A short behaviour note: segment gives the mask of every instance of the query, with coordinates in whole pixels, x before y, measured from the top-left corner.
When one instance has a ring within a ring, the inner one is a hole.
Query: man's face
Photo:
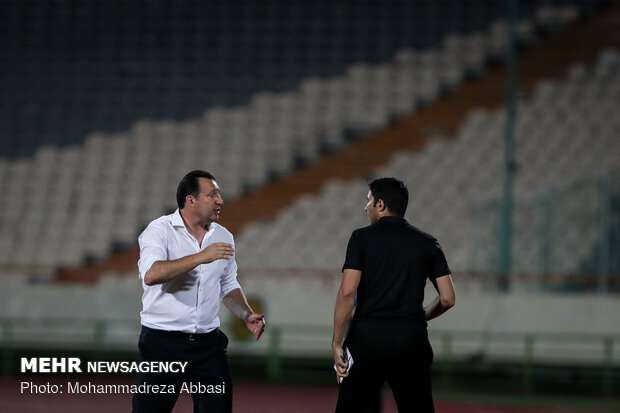
[[[200,190],[195,202],[195,212],[201,221],[212,222],[220,221],[221,207],[224,203],[220,193],[220,189],[216,181],[205,178],[199,178]]]
[[[378,204],[375,207],[374,204],[375,202],[372,194],[369,190],[367,197],[368,201],[366,205],[365,210],[368,216],[370,223],[373,224],[379,219],[379,212],[377,208]]]

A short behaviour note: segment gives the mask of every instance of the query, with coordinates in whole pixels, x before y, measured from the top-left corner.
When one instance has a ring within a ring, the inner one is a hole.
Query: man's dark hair
[[[408,204],[409,193],[405,184],[401,181],[395,178],[389,177],[383,177],[375,179],[369,183],[369,187],[374,200],[374,205],[375,207],[379,199],[383,200],[389,212],[398,216],[404,217]]]
[[[198,197],[200,190],[199,178],[206,178],[211,180],[215,179],[213,175],[207,171],[201,170],[194,170],[185,175],[180,182],[178,186],[176,196],[179,209],[183,209],[187,195],[191,195],[195,197]]]

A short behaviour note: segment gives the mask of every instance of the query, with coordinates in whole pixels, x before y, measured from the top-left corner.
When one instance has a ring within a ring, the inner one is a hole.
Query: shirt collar
[[[177,208],[175,212],[171,215],[171,222],[174,228],[175,227],[180,227],[185,228],[185,224],[181,216],[180,212],[181,211]]]
[[[177,208],[175,212],[171,215],[171,222],[173,227],[178,228],[182,228],[186,230],[189,234],[189,232],[182,217],[179,209]],[[215,223],[211,223],[210,227],[209,225],[209,230],[206,232],[205,237],[208,237],[214,231],[215,227]]]
[[[383,223],[407,223],[406,219],[404,217],[394,216],[382,216],[376,223],[376,224]]]

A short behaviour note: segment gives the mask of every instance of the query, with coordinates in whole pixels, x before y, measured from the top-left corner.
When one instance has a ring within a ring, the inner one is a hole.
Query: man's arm
[[[426,321],[431,320],[439,316],[449,310],[455,303],[455,292],[453,283],[450,275],[449,274],[435,278],[432,283],[439,294],[429,305],[424,308]]]
[[[228,293],[222,300],[223,304],[236,316],[244,321],[247,327],[254,335],[257,341],[260,337],[265,329],[264,315],[254,313],[247,301],[247,300],[241,288],[236,288]]]
[[[337,296],[334,313],[334,323],[332,347],[334,359],[334,363],[337,367],[337,379],[340,383],[340,378],[348,376],[347,370],[348,362],[343,360],[343,344],[345,331],[353,315],[355,307],[355,295],[361,279],[361,270],[345,269],[343,275],[341,286]]]
[[[219,259],[229,259],[235,254],[231,244],[223,243],[214,243],[200,252],[181,258],[173,260],[161,261],[154,262],[151,267],[146,273],[144,277],[145,284],[150,286],[163,283],[186,273],[201,264],[209,263]]]

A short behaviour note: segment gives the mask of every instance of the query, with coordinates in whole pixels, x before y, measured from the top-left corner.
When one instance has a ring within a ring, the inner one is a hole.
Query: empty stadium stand
[[[438,47],[447,35],[453,33],[468,34],[504,17],[503,4],[494,1],[480,0],[437,2],[422,0],[403,2],[393,0],[381,2],[347,0],[303,2],[272,0],[266,2],[236,1],[159,0],[153,1],[118,0],[85,2],[77,0],[38,1],[7,0],[2,3],[0,54],[3,60],[0,105],[4,145],[0,150],[1,157],[32,156],[41,145],[68,145],[82,142],[93,130],[108,133],[125,131],[138,119],[188,119],[199,117],[206,107],[246,105],[257,92],[292,90],[306,77],[329,77],[341,74],[353,63],[379,63],[389,59],[401,48],[421,50]],[[537,0],[522,6],[522,16],[541,22],[548,31],[595,8],[602,1],[552,1]],[[500,33],[493,36],[496,48],[501,48],[501,26]]]
[[[562,82],[546,81],[539,85],[531,99],[523,99],[518,106],[519,122],[516,129],[517,149],[516,201],[514,221],[514,272],[539,272],[544,245],[542,204],[545,194],[553,198],[554,220],[548,236],[553,240],[551,258],[553,271],[564,273],[582,272],[581,265],[601,235],[599,222],[602,205],[598,181],[607,178],[614,184],[613,197],[620,195],[617,189],[620,154],[618,135],[620,124],[613,114],[620,110],[620,51],[611,50],[602,53],[596,65],[589,71],[579,64],[572,67],[568,78]],[[411,188],[411,204],[407,219],[439,237],[454,270],[465,272],[492,272],[497,270],[497,234],[501,188],[503,138],[504,111],[474,111],[453,139],[439,137],[424,150],[396,155],[391,162],[373,172],[373,176],[400,176]],[[302,199],[274,220],[257,224],[240,233],[236,240],[241,267],[337,268],[342,264],[344,248],[352,229],[365,225],[364,205],[367,188],[365,178],[350,182],[329,181],[319,196]],[[610,218],[616,220],[620,212],[615,207]]]
[[[228,199],[237,199],[248,191],[348,143],[347,137],[365,135],[417,108],[429,105],[448,91],[456,89],[468,78],[486,73],[489,59],[498,59],[506,41],[504,11],[497,3],[480,1],[439,5],[421,0],[414,9],[397,2],[382,6],[379,19],[371,18],[374,2],[336,2],[332,5],[298,5],[284,12],[277,1],[263,8],[233,7],[228,3],[181,2],[184,7],[171,11],[171,2],[107,2],[93,2],[90,7],[78,2],[63,1],[42,6],[23,2],[7,2],[5,57],[15,64],[6,66],[6,101],[13,109],[7,116],[5,156],[0,160],[3,211],[0,220],[2,235],[2,263],[26,266],[74,266],[100,259],[133,244],[140,229],[147,221],[175,207],[170,194],[179,178],[180,171],[209,165],[216,173]],[[535,44],[543,33],[553,33],[593,11],[592,2],[537,2],[523,6],[519,29],[521,44]],[[318,69],[294,53],[328,44],[334,47],[334,55],[319,59]],[[267,51],[252,50],[242,59],[237,47],[250,43],[272,48]],[[265,66],[265,76],[248,82],[242,68],[258,69]],[[302,32],[291,24],[304,20],[300,25],[318,23],[321,30]],[[282,60],[277,56],[290,48],[297,51]],[[213,103],[202,101],[196,96],[210,96],[213,88]],[[327,24],[336,16],[343,25]],[[222,40],[211,45],[212,36]],[[206,22],[204,31],[197,21]],[[33,190],[41,184],[46,190]],[[196,114],[189,107],[201,108]]]

